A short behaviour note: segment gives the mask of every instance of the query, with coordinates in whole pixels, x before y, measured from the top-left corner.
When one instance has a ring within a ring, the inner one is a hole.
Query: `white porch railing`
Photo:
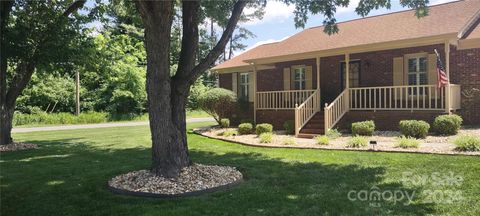
[[[296,137],[299,134],[300,130],[315,114],[315,113],[319,112],[321,108],[320,101],[320,90],[317,89],[300,105],[296,106],[295,111],[295,133]]]
[[[412,111],[417,110],[443,111],[460,109],[460,85],[450,84],[450,94],[447,98],[447,87],[443,87],[439,88],[435,85],[398,86],[369,87],[351,88],[344,90],[331,104],[326,104],[324,114],[325,112],[325,131],[331,129],[341,118],[344,114],[350,110],[408,110]],[[447,100],[450,100],[450,109],[445,109],[448,105]]]
[[[348,91],[346,88],[334,101],[329,104],[325,103],[324,114],[324,121],[325,127],[324,125],[325,132],[333,127],[343,116],[349,109],[348,101]]]
[[[295,105],[303,103],[306,99],[310,97],[316,90],[289,90],[285,91],[271,91],[257,92],[256,99],[256,110],[273,110],[292,109],[296,109]]]

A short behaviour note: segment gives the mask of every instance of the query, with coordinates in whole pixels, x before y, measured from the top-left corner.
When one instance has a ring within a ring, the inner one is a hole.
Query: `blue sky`
[[[281,2],[273,1],[268,1],[265,10],[265,14],[263,20],[256,20],[241,25],[254,33],[257,36],[244,41],[244,44],[248,45],[247,50],[252,48],[261,44],[269,43],[279,41],[303,30],[304,29],[296,29],[294,23],[293,16],[294,6],[287,6]],[[359,0],[350,0],[350,4],[349,7],[337,9],[336,17],[338,22],[361,18],[361,16],[357,15],[354,10],[358,4]],[[375,10],[370,13],[369,16],[384,14],[398,11],[407,10],[408,8],[401,7],[398,0],[392,0],[392,6],[390,10],[384,9]],[[322,25],[323,17],[319,15],[310,16],[306,25],[305,28]],[[430,0],[430,5],[442,4],[443,3],[455,1],[456,0]],[[246,9],[246,13],[250,10],[252,9]],[[240,52],[235,55],[241,54]]]

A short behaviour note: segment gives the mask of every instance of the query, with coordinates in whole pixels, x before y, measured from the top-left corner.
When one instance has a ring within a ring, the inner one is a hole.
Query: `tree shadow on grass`
[[[148,168],[150,161],[150,150],[143,148],[117,149],[97,149],[90,144],[73,139],[63,139],[50,141],[30,141],[40,145],[42,149],[1,155],[1,189],[2,215],[62,215],[66,214],[81,215],[253,215],[343,215],[434,214],[433,205],[415,202],[405,207],[406,200],[394,204],[393,200],[350,200],[348,194],[352,191],[370,190],[375,187],[381,191],[401,191],[411,193],[422,189],[408,187],[398,183],[384,183],[382,177],[385,173],[385,167],[364,167],[352,164],[348,165],[292,162],[268,157],[258,153],[250,153],[228,152],[222,155],[211,152],[196,150],[190,151],[193,161],[199,163],[234,166],[244,174],[245,182],[235,188],[197,197],[164,200],[149,198],[140,198],[116,195],[108,191],[106,187],[107,181],[114,176],[131,171]]]

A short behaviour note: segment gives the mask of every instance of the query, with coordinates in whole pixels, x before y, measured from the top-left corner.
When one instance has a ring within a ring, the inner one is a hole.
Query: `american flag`
[[[433,51],[435,51],[437,59],[437,84],[438,88],[440,88],[446,86],[448,83],[449,82],[447,76],[445,72],[445,69],[442,62],[440,58],[440,56],[436,49]]]

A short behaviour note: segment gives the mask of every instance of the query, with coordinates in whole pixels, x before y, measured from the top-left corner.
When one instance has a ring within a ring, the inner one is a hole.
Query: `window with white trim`
[[[305,67],[299,67],[294,69],[294,89],[297,90],[305,90],[306,88],[306,72]]]
[[[407,60],[407,67],[408,85],[424,85],[428,84],[428,79],[427,81],[428,73],[427,67],[428,63],[427,56],[418,56],[416,57],[409,57]],[[413,95],[417,95],[416,89],[413,89]],[[423,88],[421,88],[419,94],[423,95]],[[409,93],[412,94],[412,92]]]
[[[240,73],[240,83],[239,94],[239,99],[246,101],[248,101],[249,97],[249,78],[248,73]]]

